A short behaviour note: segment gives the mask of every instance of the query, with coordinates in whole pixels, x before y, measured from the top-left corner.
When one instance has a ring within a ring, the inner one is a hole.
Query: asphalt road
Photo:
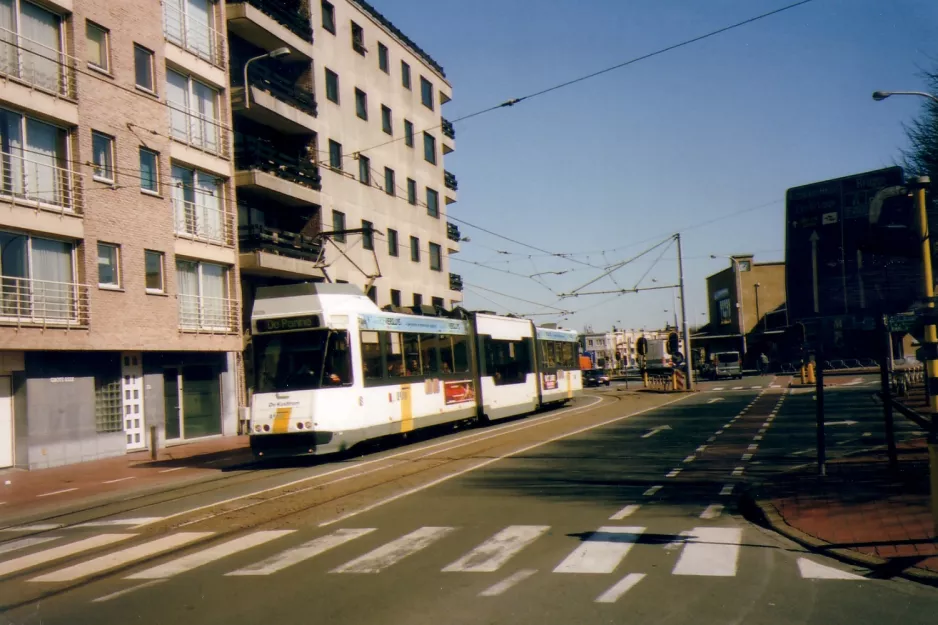
[[[197,624],[314,623],[394,624],[525,623],[862,623],[871,622],[934,623],[938,608],[938,589],[900,580],[866,579],[862,570],[813,554],[744,520],[736,512],[736,496],[745,480],[812,461],[814,394],[772,387],[772,378],[747,378],[741,390],[709,383],[694,395],[630,394],[613,388],[592,392],[575,405],[488,428],[461,431],[340,460],[247,467],[226,478],[128,500],[61,511],[52,518],[30,519],[0,534],[0,598],[6,623],[193,623]],[[849,453],[881,435],[879,412],[864,377],[858,383],[827,392],[828,421],[854,421],[827,427],[831,453]],[[903,437],[915,430],[901,423]]]

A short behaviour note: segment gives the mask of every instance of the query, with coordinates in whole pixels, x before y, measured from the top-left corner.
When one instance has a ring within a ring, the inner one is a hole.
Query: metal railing
[[[229,333],[236,332],[239,326],[238,303],[235,298],[223,298],[194,295],[178,294],[177,298],[179,303],[179,329],[185,331],[207,333]]]
[[[459,229],[458,225],[451,222],[447,222],[447,238],[458,243],[461,239],[461,233]]]
[[[455,140],[455,129],[453,123],[448,120],[444,118],[441,118],[441,130],[443,135],[451,139]]]
[[[81,174],[51,163],[39,161],[43,156],[35,155],[28,158],[20,154],[8,152],[0,152],[0,200],[7,200],[16,204],[60,212],[81,213]]]
[[[230,157],[229,142],[229,136],[230,128],[219,121],[205,116],[195,111],[185,109],[171,103],[167,103],[170,113],[170,135],[174,139],[200,150],[226,159]]]
[[[239,251],[262,251],[274,253],[282,256],[311,261],[319,260],[322,250],[322,246],[317,238],[256,224],[239,226]]]
[[[463,283],[461,275],[453,273],[449,273],[449,286],[451,290],[458,291],[462,292],[463,288]]]
[[[214,28],[204,21],[188,14],[186,10],[187,0],[163,1],[164,33],[166,40],[190,52],[217,67],[224,68],[226,64],[225,45],[225,33]],[[214,10],[214,3],[209,3],[210,10]]]
[[[0,75],[17,81],[45,92],[73,100],[77,99],[77,92],[75,75],[79,60],[57,49],[53,48],[19,35],[11,30],[0,27]]]
[[[240,171],[256,169],[309,188],[316,190],[321,190],[321,177],[318,166],[312,159],[295,156],[279,151],[273,142],[259,137],[235,133],[235,157],[236,169]]]
[[[5,276],[0,278],[0,324],[6,325],[66,328],[88,326],[90,319],[89,286],[80,283],[51,281]]]
[[[237,4],[243,2],[253,6],[273,19],[289,30],[309,43],[313,43],[313,31],[311,25],[308,5],[304,2],[296,0],[228,0],[228,4]]]
[[[454,191],[458,191],[458,182],[456,177],[453,173],[444,170],[444,183],[445,187]]]
[[[249,69],[249,81],[251,85],[270,94],[271,96],[315,117],[318,113],[318,107],[314,92],[284,77],[290,74],[280,71],[282,64],[269,61],[264,64],[254,64]],[[233,78],[232,83],[243,87],[243,70],[232,74]],[[236,103],[243,105],[243,94]]]
[[[189,238],[227,246],[233,246],[233,213],[223,209],[224,203],[220,202],[221,207],[207,206],[195,202],[180,200],[174,198],[175,234],[181,237]]]

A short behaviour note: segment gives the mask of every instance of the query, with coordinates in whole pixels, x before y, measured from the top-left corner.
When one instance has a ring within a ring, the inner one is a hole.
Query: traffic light
[[[648,343],[646,338],[643,336],[637,339],[636,344],[636,350],[639,356],[647,356],[648,347]]]
[[[675,355],[679,353],[679,338],[677,332],[672,332],[668,335],[667,344],[667,351],[669,355]]]

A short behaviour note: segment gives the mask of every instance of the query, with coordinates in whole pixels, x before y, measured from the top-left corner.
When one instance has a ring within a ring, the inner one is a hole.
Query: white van
[[[711,375],[713,379],[718,379],[722,377],[743,379],[741,355],[737,352],[728,352],[716,353],[711,356]]]

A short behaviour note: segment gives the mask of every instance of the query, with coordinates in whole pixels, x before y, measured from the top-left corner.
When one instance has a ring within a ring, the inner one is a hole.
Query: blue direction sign
[[[787,303],[791,321],[833,317],[876,318],[880,315],[908,310],[918,297],[921,283],[921,271],[914,241],[912,204],[904,185],[903,171],[899,166],[788,189],[786,197],[786,257]]]

